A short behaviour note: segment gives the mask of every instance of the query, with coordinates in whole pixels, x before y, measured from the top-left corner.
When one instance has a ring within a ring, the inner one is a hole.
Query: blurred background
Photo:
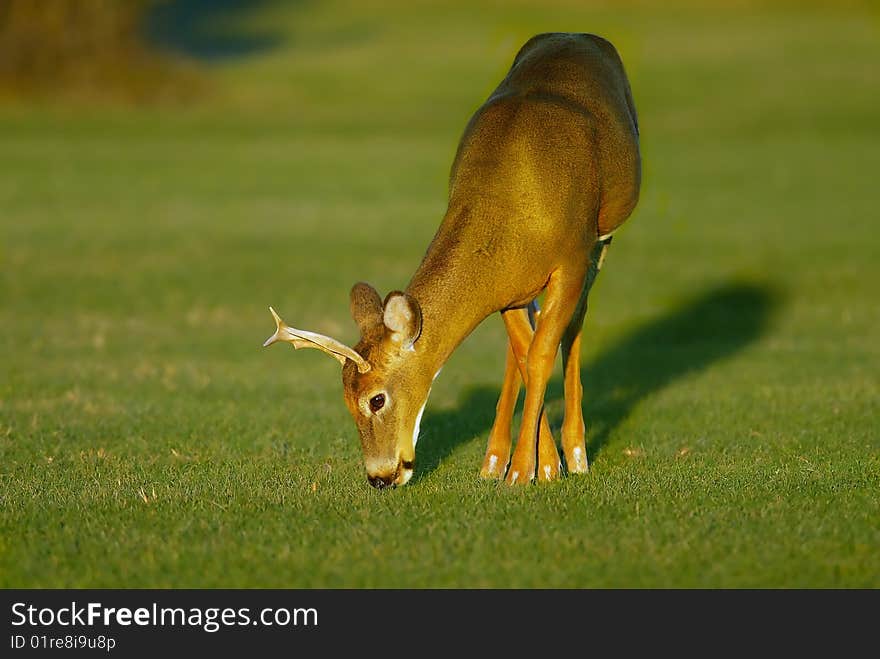
[[[600,33],[617,45],[630,77],[641,126],[644,180],[640,205],[616,239],[591,300],[584,350],[590,455],[601,475],[641,459],[646,480],[684,455],[698,455],[705,483],[760,481],[772,472],[810,480],[804,466],[838,465],[822,503],[831,527],[806,526],[808,584],[872,583],[879,571],[866,546],[879,540],[864,516],[876,513],[878,350],[877,173],[880,169],[880,25],[876,2],[652,1],[362,2],[343,0],[0,0],[0,478],[3,530],[24,540],[23,546],[0,543],[1,585],[356,585],[556,584],[569,577],[534,576],[491,559],[506,547],[536,542],[508,526],[459,547],[392,544],[391,518],[370,516],[355,430],[342,403],[337,364],[321,355],[258,348],[272,328],[269,303],[291,324],[356,342],[347,296],[354,281],[368,280],[383,293],[406,285],[444,213],[448,172],[464,123],[503,77],[522,42],[544,30]],[[429,402],[415,491],[382,505],[418,507],[418,486],[458,504],[478,469],[503,368],[505,338],[500,320],[491,318],[456,352]],[[724,505],[689,538],[716,538],[701,554],[665,535],[648,544],[684,566],[679,583],[745,584],[795,576],[781,562],[798,553],[783,540],[818,500],[810,494],[796,514],[753,520],[768,545],[736,537],[740,522]],[[627,584],[667,583],[643,537],[623,532],[606,538],[577,584],[616,574]],[[319,496],[328,482],[349,509],[366,511],[334,535],[319,525],[336,503]],[[359,532],[386,552],[353,559],[346,547]],[[765,511],[798,493],[769,489],[752,503]],[[410,551],[453,565],[444,551],[469,558],[433,574]],[[558,379],[547,402],[555,426],[562,412]],[[724,565],[700,582],[701,562],[713,556]],[[685,519],[671,500],[658,519]],[[217,543],[227,543],[227,563],[214,563]],[[679,487],[706,489],[690,471]],[[295,506],[294,517],[266,513],[275,506]],[[509,518],[534,515],[500,502]],[[472,515],[488,503],[477,489]],[[140,505],[154,506],[149,523],[140,516]],[[842,556],[834,568],[815,556]],[[324,542],[320,560],[305,549]]]

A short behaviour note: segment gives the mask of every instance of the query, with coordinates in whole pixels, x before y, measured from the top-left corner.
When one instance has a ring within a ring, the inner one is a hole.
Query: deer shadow
[[[203,61],[216,61],[254,55],[278,46],[284,40],[280,33],[270,32],[255,33],[242,31],[235,26],[236,22],[250,13],[276,0],[170,0],[162,3],[153,3],[148,12],[145,24],[145,33],[148,40],[161,48]]]
[[[616,429],[629,415],[637,403],[675,380],[700,370],[741,350],[765,333],[773,313],[781,305],[782,297],[774,287],[745,283],[731,283],[709,289],[667,314],[652,320],[622,337],[582,368],[588,457],[591,462],[595,460]],[[493,422],[500,387],[480,386],[467,391],[456,408],[427,413],[423,426],[428,437],[418,458],[414,482],[430,473],[459,446],[478,437],[485,437]],[[563,394],[562,379],[557,376],[549,383],[545,399],[548,403],[559,400]],[[551,425],[555,431],[559,419],[551,418]],[[588,313],[585,340],[589,333]]]

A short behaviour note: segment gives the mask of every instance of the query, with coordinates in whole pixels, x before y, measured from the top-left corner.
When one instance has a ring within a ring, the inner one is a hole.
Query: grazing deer
[[[341,362],[345,402],[359,430],[369,483],[378,488],[405,484],[412,476],[420,423],[433,380],[452,352],[474,328],[495,311],[501,312],[509,338],[504,379],[480,475],[516,484],[557,478],[563,468],[543,409],[545,392],[560,344],[563,358],[564,398],[562,445],[567,471],[577,473],[587,470],[579,359],[581,332],[589,292],[614,231],[629,217],[637,202],[641,179],[638,128],[630,87],[617,51],[608,41],[594,35],[554,33],[535,36],[520,49],[507,76],[468,122],[451,169],[448,210],[421,263],[405,291],[393,291],[383,300],[369,284],[357,283],[351,291],[351,312],[362,336],[353,349],[329,337],[288,327],[270,307],[278,329],[263,345],[281,341],[325,351]],[[511,462],[511,422],[522,378],[526,391],[518,440]],[[542,312],[537,312],[535,298],[546,291]]]

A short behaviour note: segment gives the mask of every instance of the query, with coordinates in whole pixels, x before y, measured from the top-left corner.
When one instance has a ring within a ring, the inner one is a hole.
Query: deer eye
[[[369,404],[371,411],[375,413],[382,409],[384,407],[386,400],[385,394],[377,394],[370,399]]]

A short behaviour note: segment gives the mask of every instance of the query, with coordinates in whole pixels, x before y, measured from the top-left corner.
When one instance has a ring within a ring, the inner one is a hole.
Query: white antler
[[[370,364],[358,353],[353,349],[338,341],[328,336],[289,327],[270,305],[269,309],[276,323],[276,332],[264,342],[263,346],[266,347],[276,342],[281,341],[291,343],[295,349],[306,348],[316,348],[338,360],[341,364],[345,364],[346,359],[351,359],[356,365],[360,373],[366,373],[371,369]]]

